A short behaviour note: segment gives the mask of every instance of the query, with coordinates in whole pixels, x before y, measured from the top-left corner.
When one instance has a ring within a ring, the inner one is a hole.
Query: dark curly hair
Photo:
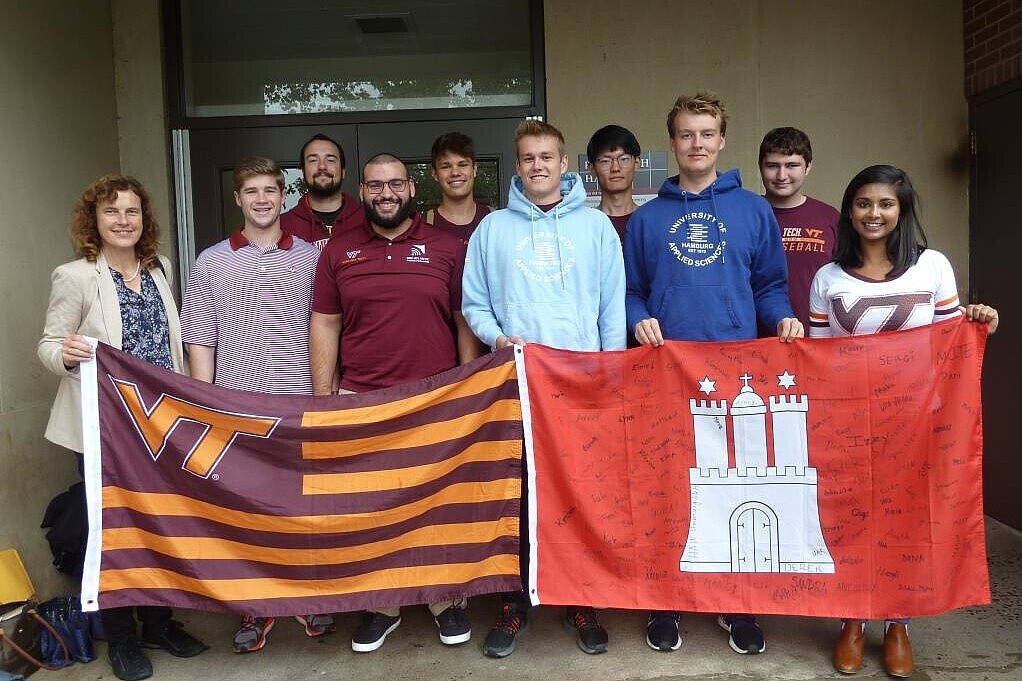
[[[142,234],[135,246],[135,253],[140,260],[142,268],[147,269],[157,266],[158,260],[160,228],[153,214],[150,196],[140,182],[133,177],[117,175],[106,175],[93,182],[83,193],[76,203],[71,215],[70,232],[73,248],[76,255],[92,262],[96,261],[103,245],[97,226],[97,212],[99,204],[116,201],[118,191],[132,192],[140,199],[142,214]]]

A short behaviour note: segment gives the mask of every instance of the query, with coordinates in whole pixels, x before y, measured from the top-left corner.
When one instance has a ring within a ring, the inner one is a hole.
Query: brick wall
[[[1022,0],[963,0],[963,9],[965,64],[965,93],[970,97],[997,85],[1022,77]]]

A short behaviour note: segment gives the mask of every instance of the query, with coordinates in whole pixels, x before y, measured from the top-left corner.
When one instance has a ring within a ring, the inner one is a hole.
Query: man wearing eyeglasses
[[[389,154],[377,154],[366,163],[359,192],[368,223],[330,238],[319,260],[313,290],[309,343],[314,394],[355,393],[384,388],[425,378],[476,358],[479,346],[461,314],[461,285],[466,246],[463,240],[427,225],[413,209],[415,186],[401,160]],[[399,608],[369,611],[351,639],[354,652],[370,652],[378,649],[401,622]],[[452,645],[467,642],[472,632],[465,614],[465,599],[429,604],[438,626],[441,643]]]
[[[597,208],[609,217],[623,244],[628,220],[637,207],[632,197],[632,187],[641,151],[639,143],[633,133],[624,127],[612,124],[602,127],[593,134],[587,148],[587,156],[590,167],[597,178],[601,193],[601,200]]]

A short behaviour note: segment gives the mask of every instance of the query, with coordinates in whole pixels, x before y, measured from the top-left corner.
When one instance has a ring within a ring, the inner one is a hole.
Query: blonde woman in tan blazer
[[[79,199],[72,214],[71,237],[78,260],[57,267],[53,272],[51,293],[43,335],[38,345],[38,356],[46,367],[62,378],[44,437],[77,453],[80,467],[82,449],[80,363],[94,356],[85,336],[90,336],[159,366],[186,374],[177,308],[171,288],[169,262],[158,254],[160,228],[153,215],[149,195],[136,179],[123,176],[105,176],[90,185]],[[140,639],[132,607],[102,610],[110,661],[116,676],[124,681],[138,681],[152,675],[152,665],[142,648],[162,648],[181,658],[199,654],[207,647],[182,629],[180,624],[171,620],[170,608],[147,606],[137,608],[142,627]]]

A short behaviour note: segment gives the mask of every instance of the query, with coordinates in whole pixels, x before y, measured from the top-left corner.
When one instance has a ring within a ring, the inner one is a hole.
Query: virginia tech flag
[[[921,616],[989,601],[982,506],[980,376],[987,326],[957,321],[876,336],[780,343],[774,339],[719,344],[675,342],[618,353],[572,353],[529,344],[525,350],[533,452],[529,459],[531,538],[530,594],[534,602],[642,609],[883,618]]]
[[[162,605],[268,616],[345,611],[422,603],[521,588],[518,564],[522,426],[516,366],[511,349],[419,382],[365,394],[328,398],[265,395],[223,389],[157,368],[102,344],[94,361],[83,365],[83,412],[90,533],[82,600],[87,610],[132,605]]]

